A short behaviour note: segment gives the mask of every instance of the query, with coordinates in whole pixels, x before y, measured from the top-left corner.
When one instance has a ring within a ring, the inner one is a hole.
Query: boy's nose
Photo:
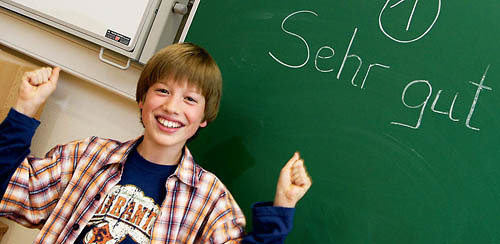
[[[178,103],[177,99],[173,98],[175,97],[169,97],[163,104],[163,109],[168,113],[174,114],[178,114],[180,112],[179,109],[180,107]]]

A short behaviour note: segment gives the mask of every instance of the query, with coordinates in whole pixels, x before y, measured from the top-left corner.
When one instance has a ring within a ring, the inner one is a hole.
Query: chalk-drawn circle
[[[392,40],[401,43],[409,43],[414,42],[420,39],[424,36],[431,30],[438,19],[440,14],[441,6],[441,0],[438,0],[438,6],[436,15],[433,21],[430,26],[426,29],[426,31],[416,38],[408,40],[402,40],[392,36],[389,34],[387,32],[384,28],[382,22],[382,16],[384,13],[388,5],[391,0],[387,0],[380,13],[378,21],[379,21],[379,27],[380,29],[383,33],[385,35]]]

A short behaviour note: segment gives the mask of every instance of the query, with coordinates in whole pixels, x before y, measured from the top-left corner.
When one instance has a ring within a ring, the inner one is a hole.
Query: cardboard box
[[[8,228],[9,228],[8,225],[1,222],[0,223],[0,242],[1,240],[6,232],[7,232]]]
[[[33,66],[29,66],[15,63],[0,59],[0,121],[3,121],[7,115],[11,107],[15,104],[18,94],[19,87],[23,74],[27,71],[34,70]],[[39,119],[43,106],[42,106],[35,116],[36,119]]]

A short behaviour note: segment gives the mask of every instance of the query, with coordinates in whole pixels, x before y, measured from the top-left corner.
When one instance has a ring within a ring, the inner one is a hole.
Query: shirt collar
[[[194,161],[193,157],[188,148],[184,146],[183,153],[180,161],[174,174],[179,180],[188,185],[192,187],[196,187],[201,169]],[[129,154],[136,145],[142,141],[143,135],[135,139],[125,142],[118,146],[113,154],[112,158],[109,159],[106,164],[118,163],[122,165],[124,164]]]
[[[111,149],[112,150],[110,154],[110,156],[105,162],[106,165],[115,164],[117,163],[123,165],[126,161],[127,158],[129,154],[137,143],[139,141],[142,139],[142,135],[141,137],[121,143],[122,142],[114,141],[114,142],[118,144],[115,148]]]
[[[198,174],[199,175],[201,171],[201,168],[195,163],[192,155],[187,147],[188,146],[184,146],[184,152],[179,164],[174,174],[179,180],[188,185],[194,187],[196,187],[197,184],[199,180]]]

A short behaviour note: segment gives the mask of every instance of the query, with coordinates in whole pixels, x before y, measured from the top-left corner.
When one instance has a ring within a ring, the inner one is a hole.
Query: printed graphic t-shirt
[[[165,183],[168,177],[175,172],[177,165],[172,166],[155,164],[148,161],[140,155],[135,147],[131,152],[124,166],[124,170],[120,182],[113,188],[82,232],[75,242],[78,244],[107,244],[111,243],[122,244],[143,244],[150,243],[153,225],[160,211],[161,204],[166,195],[166,190]]]

